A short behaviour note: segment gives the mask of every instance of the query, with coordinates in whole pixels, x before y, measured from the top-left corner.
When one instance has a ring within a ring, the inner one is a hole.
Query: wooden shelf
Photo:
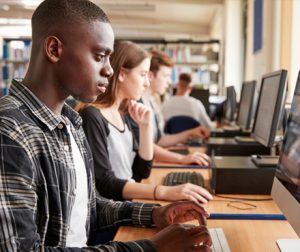
[[[23,60],[6,59],[2,59],[1,61],[2,63],[6,63],[21,64],[25,64],[29,63],[29,59]]]

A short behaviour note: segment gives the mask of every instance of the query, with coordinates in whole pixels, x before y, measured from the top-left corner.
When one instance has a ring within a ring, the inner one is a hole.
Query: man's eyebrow
[[[96,45],[95,48],[95,50],[103,51],[107,54],[111,54],[113,51],[111,48],[103,46],[104,45]]]

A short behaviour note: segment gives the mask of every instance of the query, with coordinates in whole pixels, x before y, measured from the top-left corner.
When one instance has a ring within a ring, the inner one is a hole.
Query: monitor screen
[[[300,71],[299,73],[293,100],[285,134],[280,157],[272,189],[272,196],[298,235],[300,237]]]
[[[255,95],[256,81],[250,81],[248,82],[244,82],[242,86],[240,101],[239,107],[237,120],[237,124],[244,130],[249,130],[251,127],[251,123],[253,115],[253,107],[254,99]]]
[[[234,86],[228,86],[226,89],[227,98],[226,100],[225,117],[227,121],[231,122],[235,120],[235,115],[237,106],[236,103],[236,92],[234,88]]]
[[[252,132],[252,136],[258,141],[265,146],[270,147],[274,144],[276,133],[277,135],[277,129],[281,127],[281,121],[283,114],[286,95],[287,83],[287,70],[281,70],[274,72],[270,73],[263,76],[262,79],[258,103],[256,111],[255,120]]]
[[[206,89],[193,88],[190,94],[190,96],[191,96],[201,101],[205,108],[207,113],[209,113],[209,91],[210,90]]]

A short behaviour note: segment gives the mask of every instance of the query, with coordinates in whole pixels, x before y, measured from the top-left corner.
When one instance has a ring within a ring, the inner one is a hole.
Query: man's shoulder
[[[22,103],[14,97],[12,96],[5,96],[1,98],[0,99],[0,114],[8,112],[6,111],[18,110]]]
[[[17,126],[21,122],[26,122],[24,123],[31,121],[28,116],[26,111],[28,111],[28,110],[24,104],[19,100],[12,96],[5,96],[0,99],[0,122],[1,120],[0,127],[1,129],[9,127],[14,127],[13,125]]]
[[[11,96],[5,96],[0,99],[0,120],[2,121],[6,118],[18,118],[18,117],[23,115],[22,107],[23,103],[15,98]]]

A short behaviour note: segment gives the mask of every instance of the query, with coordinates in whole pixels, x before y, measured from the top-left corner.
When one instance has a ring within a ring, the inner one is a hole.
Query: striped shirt
[[[86,168],[88,183],[88,213],[86,227],[88,239],[96,229],[122,224],[141,226],[152,226],[152,210],[155,205],[129,202],[115,202],[96,196],[93,169],[93,162],[91,153],[82,129],[80,116],[68,106],[64,105],[61,116],[56,115],[35,97],[33,93],[24,86],[17,80],[13,80],[9,95],[0,99],[0,251],[109,251],[156,251],[151,242],[147,240],[141,240],[133,242],[111,242],[107,244],[83,248],[66,248],[66,239],[70,222],[70,218],[75,196],[76,177],[71,148],[70,136],[65,124],[66,119],[70,121],[71,131],[83,157]]]

